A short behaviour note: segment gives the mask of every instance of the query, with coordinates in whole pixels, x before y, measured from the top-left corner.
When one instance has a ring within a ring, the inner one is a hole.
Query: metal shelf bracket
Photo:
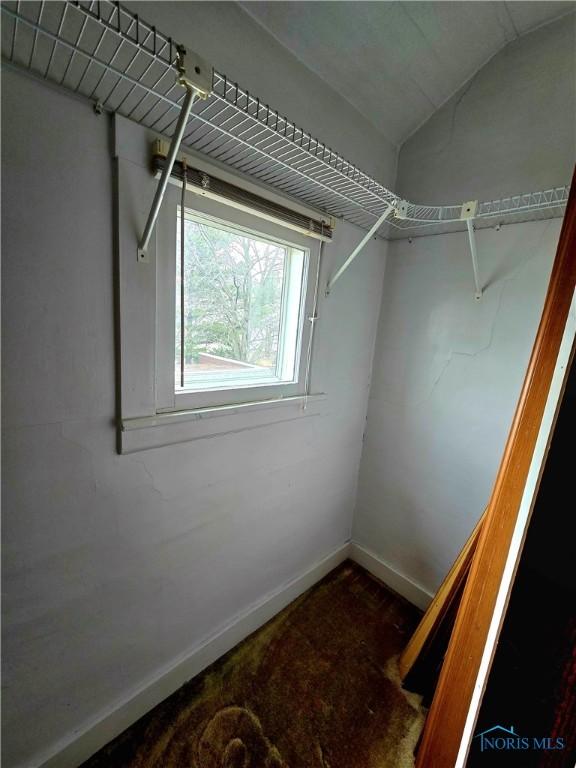
[[[483,290],[480,283],[478,263],[476,243],[473,219],[468,219],[466,223],[467,223],[468,234],[471,254],[475,286],[475,299],[479,301],[482,297]]]
[[[387,204],[384,211],[375,223],[358,244],[333,277],[329,279],[326,287],[325,294],[327,297],[330,293],[332,288],[348,268],[367,243],[385,221],[396,208],[396,201]]]
[[[115,112],[166,138],[173,137],[174,157],[180,144],[320,211],[369,230],[389,203],[395,208],[387,218],[390,236],[404,237],[464,230],[470,213],[464,217],[462,204],[437,205],[405,201],[303,128],[222,73],[217,72],[191,51],[186,51],[186,70],[183,61],[184,50],[170,37],[124,6],[121,0],[58,0],[25,3],[18,0],[1,0],[0,9],[2,20],[2,63],[89,101],[97,112]],[[565,185],[478,202],[473,218],[477,228],[488,226],[491,219],[510,223],[562,216],[568,197],[569,186]],[[146,253],[170,169],[168,164],[138,249],[140,260],[147,261]]]
[[[478,207],[478,201],[470,201],[462,205],[460,218],[466,221],[468,235],[472,262],[475,286],[475,299],[480,300],[482,296],[482,288],[480,283],[478,262],[476,242],[474,226],[474,220]]]
[[[180,148],[194,102],[198,99],[206,99],[210,96],[212,89],[212,68],[194,55],[191,68],[191,75],[187,74],[184,61],[187,52],[183,47],[178,46],[176,64],[178,72],[176,82],[186,90],[168,152],[166,163],[157,187],[145,227],[137,248],[137,261],[143,263],[148,262],[148,248],[151,236],[160,210],[176,157]]]

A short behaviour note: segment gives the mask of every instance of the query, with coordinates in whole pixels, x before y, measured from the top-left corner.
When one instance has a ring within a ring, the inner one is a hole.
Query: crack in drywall
[[[489,337],[488,342],[474,351],[467,351],[455,349],[450,349],[447,357],[437,375],[432,382],[429,390],[420,400],[412,400],[404,398],[397,401],[379,398],[380,402],[389,405],[395,406],[399,405],[409,407],[419,407],[430,400],[440,382],[453,360],[455,356],[476,357],[489,349],[493,343],[495,330],[498,317],[500,312],[505,286],[503,285],[500,291],[497,304],[492,318],[490,322]],[[508,278],[503,282],[508,282],[512,278]]]
[[[436,378],[427,396],[418,402],[414,403],[412,407],[418,407],[431,399],[436,389],[455,356],[476,357],[491,348],[493,342],[495,330],[501,307],[506,285],[502,285],[498,299],[497,305],[491,323],[488,343],[472,352],[461,350],[450,350],[449,356],[445,364]],[[504,283],[511,281],[511,278],[507,278]]]
[[[88,458],[89,473],[91,478],[91,484],[95,493],[99,493],[99,490],[94,463],[94,459],[91,451],[86,446],[71,438],[65,434],[65,429],[67,425],[64,421],[58,424],[59,428],[59,433],[62,440],[71,444],[80,449]]]
[[[456,100],[452,109],[449,137],[448,138],[444,145],[433,153],[435,155],[440,155],[450,148],[455,134],[457,113],[460,106],[464,99],[468,94],[482,70],[478,70],[470,79],[462,92]]]
[[[499,316],[506,287],[506,283],[511,281],[511,277],[504,280],[500,290],[496,306],[490,325],[488,342],[474,351],[467,351],[455,349],[451,351],[453,355],[475,357],[483,352],[487,351],[493,343],[495,330],[497,322]]]
[[[443,366],[434,380],[428,393],[421,399],[412,403],[406,400],[402,401],[402,404],[410,407],[419,407],[431,399],[442,378],[452,362],[454,352],[451,350]]]
[[[108,460],[107,457],[100,458],[95,450],[85,444],[81,438],[74,437],[65,432],[71,423],[85,424],[89,427],[89,422],[85,422],[74,420],[74,422],[69,421],[60,423],[60,435],[63,440],[68,442],[81,450],[88,456],[91,479],[91,484],[95,493],[104,498],[118,496],[117,491],[108,487],[106,481],[99,470],[99,465],[104,461]],[[161,500],[166,501],[160,491],[155,485],[153,476],[143,462],[131,457],[123,457],[114,455],[110,461],[113,467],[121,470],[121,465],[124,461],[141,465],[150,482],[137,482],[133,487],[139,488],[144,487],[149,488],[159,496]]]
[[[503,5],[506,12],[507,16],[514,31],[516,39],[520,38],[520,34],[517,27],[512,14],[508,5],[508,2],[504,2]]]
[[[541,254],[544,241],[554,220],[547,220],[537,240],[532,246],[530,253],[521,263],[516,265],[509,274],[499,279],[500,289],[496,306],[490,323],[488,343],[472,351],[467,351],[460,349],[450,349],[442,367],[432,382],[428,392],[420,400],[412,400],[404,398],[397,400],[391,400],[381,397],[377,400],[386,405],[416,408],[428,402],[431,398],[455,357],[461,356],[473,358],[489,350],[493,343],[497,324],[501,311],[505,293],[510,286],[526,268]],[[496,283],[487,282],[484,289],[484,293],[490,285],[493,291]]]
[[[146,464],[144,460],[131,457],[130,458],[131,463],[140,465],[142,468],[145,474],[150,480],[150,485],[153,491],[157,493],[161,500],[169,503],[173,501],[174,497],[165,496],[163,492],[156,486],[156,482],[154,478],[153,474]]]
[[[504,43],[500,50],[501,51],[510,43],[519,37],[518,33],[510,12],[507,6],[506,1],[500,5],[503,5],[509,22],[512,28],[512,33],[501,18],[499,6],[494,8],[496,20],[499,27],[502,32],[504,40]]]

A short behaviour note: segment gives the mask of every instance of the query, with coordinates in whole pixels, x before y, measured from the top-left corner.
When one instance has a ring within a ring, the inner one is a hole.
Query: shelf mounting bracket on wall
[[[399,200],[396,193],[331,149],[328,145],[222,73],[213,70],[187,51],[185,79],[208,97],[202,105],[195,103],[180,143],[188,150],[196,150],[224,165],[320,211],[369,230],[387,203],[396,204],[387,221],[391,231],[406,239],[415,234],[452,232],[464,226],[461,203],[437,205]],[[181,83],[173,80],[178,66],[176,41],[124,6],[122,0],[57,0],[34,2],[0,2],[3,34],[1,40],[2,66],[16,69],[91,102],[97,112],[112,112],[134,121],[166,139],[176,138],[174,127],[184,105]],[[479,202],[473,218],[479,227],[496,216],[501,224],[532,220],[536,214],[554,218],[562,215],[568,199],[569,186],[565,185]],[[147,245],[154,225],[151,221],[139,245]],[[197,82],[209,73],[212,81]],[[146,261],[146,247],[141,247],[142,257]]]
[[[177,123],[173,134],[164,169],[158,184],[143,233],[138,244],[137,257],[139,262],[148,262],[148,247],[172,171],[184,134],[194,102],[198,99],[207,99],[212,91],[212,68],[194,54],[189,55],[191,74],[187,74],[184,62],[187,53],[184,47],[178,45],[176,64],[178,72],[176,80],[177,84],[185,88],[186,92],[181,107]]]
[[[370,239],[395,209],[397,200],[387,204],[384,211],[371,228],[358,244],[333,277],[329,279],[326,287],[325,294],[327,297],[335,284],[348,268]]]
[[[463,204],[461,212],[461,219],[466,221],[471,255],[475,286],[475,299],[480,300],[482,296],[482,288],[480,282],[476,242],[474,226],[474,219],[478,206],[478,201],[471,201]]]

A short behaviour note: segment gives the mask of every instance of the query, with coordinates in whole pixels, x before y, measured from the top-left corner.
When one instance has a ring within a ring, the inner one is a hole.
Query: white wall
[[[428,591],[434,593],[484,509],[494,481],[536,331],[560,227],[559,219],[479,231],[477,235],[480,268],[487,288],[481,301],[476,301],[466,234],[460,233],[398,241],[389,245],[386,275],[361,468],[353,539],[382,558],[387,564]]]
[[[312,390],[328,393],[325,415],[126,456],[115,453],[112,180],[108,117],[95,115],[90,107],[7,70],[3,74],[3,240],[4,502],[3,507],[4,583],[3,766],[29,766],[108,711],[162,669],[183,656],[241,612],[298,575],[349,539],[385,260],[385,244],[375,240],[328,300],[321,302],[314,355]],[[359,229],[339,223],[335,243],[328,248],[322,281],[358,240]],[[322,119],[333,130],[337,115],[325,113]]]
[[[402,146],[399,157],[396,189],[401,196],[416,202],[434,204],[451,204],[472,200],[488,200],[515,194],[547,189],[561,184],[570,184],[576,156],[576,15],[570,14],[511,43],[495,56]]]
[[[476,303],[467,236],[461,233],[421,237],[390,243],[354,525],[354,540],[374,552],[392,568],[429,591],[435,591],[486,506],[496,474],[540,316],[560,226],[559,219],[480,230],[477,234],[480,270],[486,294]],[[541,189],[570,182],[575,150],[574,15],[525,36],[499,53],[401,148],[397,189],[410,200],[433,203],[455,203]]]

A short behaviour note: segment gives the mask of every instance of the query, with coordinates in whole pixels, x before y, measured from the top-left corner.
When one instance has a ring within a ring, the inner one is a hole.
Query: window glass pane
[[[298,251],[292,259],[292,250],[288,246],[210,222],[201,221],[185,215],[184,296],[184,381],[182,386],[181,376],[180,215],[177,224],[176,326],[175,371],[176,391],[245,386],[283,381],[293,377],[297,344],[302,277],[303,251]]]

